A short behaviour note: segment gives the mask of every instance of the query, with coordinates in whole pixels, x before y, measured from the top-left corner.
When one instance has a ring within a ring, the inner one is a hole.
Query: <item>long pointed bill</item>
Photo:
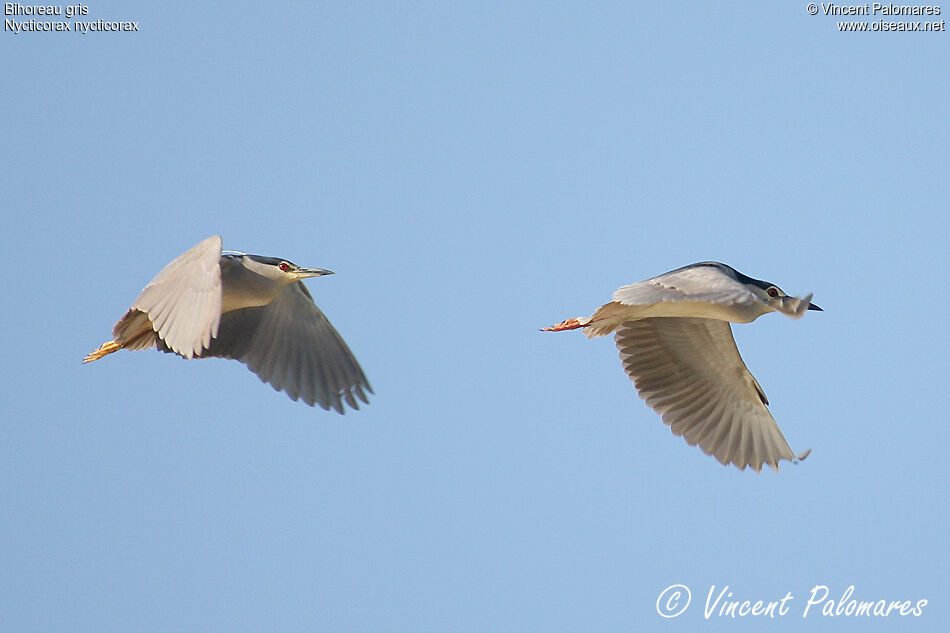
[[[807,310],[824,311],[820,307],[812,303],[809,303]]]
[[[802,298],[791,296],[786,296],[782,298],[781,307],[776,308],[781,312],[792,318],[801,318],[808,309],[811,309],[811,301],[812,294],[808,294],[806,297]]]
[[[304,278],[316,277],[333,274],[335,273],[329,270],[316,268],[308,268],[298,267],[295,272],[296,276],[301,279]]]

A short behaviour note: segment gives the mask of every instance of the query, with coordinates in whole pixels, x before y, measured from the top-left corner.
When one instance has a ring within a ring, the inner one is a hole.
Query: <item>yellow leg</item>
[[[123,347],[115,341],[110,341],[103,344],[97,349],[86,356],[82,363],[92,362],[99,359],[107,355],[116,352]]]
[[[549,327],[542,328],[541,331],[560,331],[577,329],[585,326],[589,320],[581,317],[574,317],[576,318],[571,318]]]

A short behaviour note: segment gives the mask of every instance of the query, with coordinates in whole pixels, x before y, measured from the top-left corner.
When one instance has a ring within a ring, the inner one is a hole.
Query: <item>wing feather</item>
[[[202,355],[235,359],[245,364],[264,381],[269,383],[277,390],[284,390],[292,400],[301,399],[312,407],[315,403],[328,411],[331,407],[341,414],[345,412],[344,402],[354,409],[360,408],[357,399],[368,404],[367,392],[374,393],[359,364],[342,338],[323,313],[314,303],[311,296],[302,283],[296,282],[288,286],[268,305],[229,311],[222,316],[218,335]]]
[[[220,272],[221,236],[212,236],[201,242],[168,264],[143,290],[130,308],[146,314],[156,334],[166,348],[186,358],[197,357],[217,333],[221,314],[221,276]]]
[[[776,469],[779,459],[792,461],[796,458],[766,406],[764,394],[740,357],[729,323],[713,319],[697,318],[646,318],[622,323],[616,330],[615,339],[625,371],[634,383],[641,398],[658,413],[674,433],[725,464],[731,463],[741,470],[749,466],[758,472],[765,463]]]
[[[715,267],[699,266],[680,269],[642,281],[620,287],[613,295],[613,300],[624,305],[650,305],[662,302],[705,302],[726,305],[755,301],[755,295],[745,286]]]

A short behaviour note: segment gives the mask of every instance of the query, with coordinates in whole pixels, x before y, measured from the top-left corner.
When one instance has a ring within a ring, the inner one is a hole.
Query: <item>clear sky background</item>
[[[0,474],[0,630],[26,632],[318,631],[322,632],[939,631],[950,625],[947,583],[948,181],[948,33],[838,33],[835,17],[808,15],[805,1],[714,3],[480,3],[89,3],[86,20],[138,20],[140,33],[2,33],[2,350]],[[776,314],[734,328],[739,346],[793,450],[814,449],[807,461],[760,474],[725,467],[675,436],[638,398],[609,340],[537,329],[596,309],[619,286],[707,258],[722,261],[824,307],[797,322]],[[337,271],[307,285],[361,362],[376,392],[369,406],[342,416],[290,401],[234,361],[187,361],[155,352],[122,353],[82,366],[145,284],[171,259],[211,234],[223,234],[225,247]],[[928,601],[920,617],[801,617],[815,585],[862,600]],[[754,602],[793,596],[784,618],[704,618],[703,606],[712,585]],[[656,599],[674,583],[692,589],[690,608],[675,620],[659,617]]]

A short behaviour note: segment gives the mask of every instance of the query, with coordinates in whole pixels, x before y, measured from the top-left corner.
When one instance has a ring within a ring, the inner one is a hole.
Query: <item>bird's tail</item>
[[[103,344],[94,351],[88,354],[83,361],[83,364],[97,360],[107,355],[116,352],[123,347],[115,341],[110,341]]]

